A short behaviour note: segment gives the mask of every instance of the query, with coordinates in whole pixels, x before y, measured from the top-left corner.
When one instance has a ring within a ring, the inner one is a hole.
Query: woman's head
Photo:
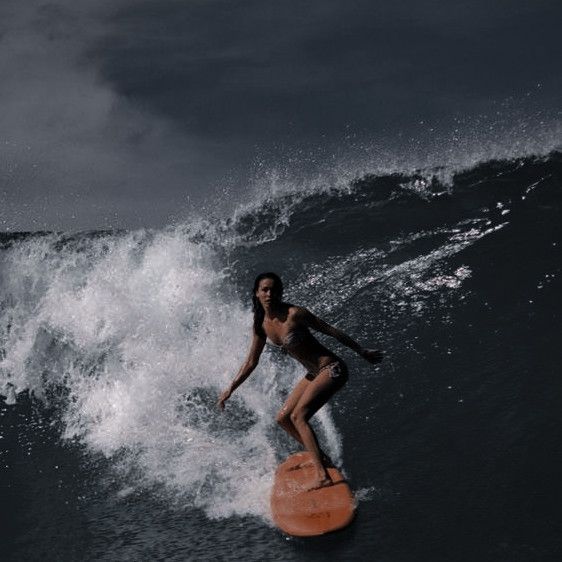
[[[281,278],[276,274],[272,272],[266,272],[258,275],[255,280],[252,295],[252,299],[254,315],[254,330],[257,334],[265,336],[263,332],[262,323],[265,316],[265,312],[264,307],[270,306],[282,302],[283,292],[283,284]]]
[[[256,277],[253,290],[253,296],[258,299],[258,302],[277,301],[281,301],[283,294],[283,285],[282,281],[278,275],[272,272],[265,272],[267,273],[262,273]]]

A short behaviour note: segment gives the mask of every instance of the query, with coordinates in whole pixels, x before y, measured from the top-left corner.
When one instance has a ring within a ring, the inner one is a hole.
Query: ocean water
[[[225,219],[202,218],[159,230],[0,234],[0,464],[2,560],[292,560],[469,561],[536,561],[562,559],[562,455],[561,312],[562,298],[562,153],[556,151],[475,161],[463,167],[365,172],[354,180],[272,188]],[[305,369],[268,345],[255,372],[235,393],[223,414],[215,408],[218,393],[231,381],[247,352],[252,322],[250,292],[255,274],[269,269],[284,278],[287,301],[304,305],[366,346],[385,350],[385,362],[374,367],[323,335],[318,337],[346,359],[351,375],[349,383],[314,419],[323,446],[341,464],[358,499],[358,516],[349,528],[325,537],[304,540],[286,537],[272,525],[268,508],[273,470],[296,447],[274,423],[275,413]]]

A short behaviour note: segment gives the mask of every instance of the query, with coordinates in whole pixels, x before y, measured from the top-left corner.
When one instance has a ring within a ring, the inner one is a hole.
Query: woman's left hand
[[[383,353],[381,350],[363,349],[360,355],[367,361],[373,364],[380,363],[383,358]]]

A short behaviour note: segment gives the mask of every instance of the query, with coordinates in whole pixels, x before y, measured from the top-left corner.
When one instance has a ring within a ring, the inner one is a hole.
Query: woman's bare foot
[[[311,491],[319,489],[333,485],[333,481],[331,479],[327,474],[325,477],[318,478],[312,485],[306,488],[306,491]]]
[[[302,468],[314,466],[314,461],[312,460],[308,460],[301,462],[290,467],[286,472],[290,472],[296,470],[302,469]]]
[[[314,466],[314,462],[311,458],[304,461],[294,465],[288,469],[288,472],[300,469],[307,467]],[[322,463],[324,467],[335,467],[334,463],[326,453],[322,452],[321,459],[322,459]]]

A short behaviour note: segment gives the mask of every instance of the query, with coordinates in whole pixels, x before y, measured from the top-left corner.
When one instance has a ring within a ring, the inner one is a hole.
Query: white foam
[[[124,490],[141,485],[160,485],[173,499],[201,507],[210,517],[250,514],[267,517],[269,490],[278,455],[290,453],[274,420],[285,394],[294,384],[301,368],[282,368],[267,352],[255,372],[235,393],[222,414],[215,405],[219,393],[233,379],[246,354],[250,342],[251,314],[246,303],[229,293],[220,264],[209,246],[189,242],[179,230],[157,233],[139,231],[118,237],[84,238],[62,247],[56,235],[21,242],[0,254],[4,307],[0,321],[2,340],[6,353],[0,362],[0,385],[8,380],[63,409],[64,438],[80,440],[91,453],[106,455],[125,477]],[[320,414],[317,422],[328,452],[338,457],[339,436],[327,409]],[[67,394],[65,399],[56,398],[62,387]]]

